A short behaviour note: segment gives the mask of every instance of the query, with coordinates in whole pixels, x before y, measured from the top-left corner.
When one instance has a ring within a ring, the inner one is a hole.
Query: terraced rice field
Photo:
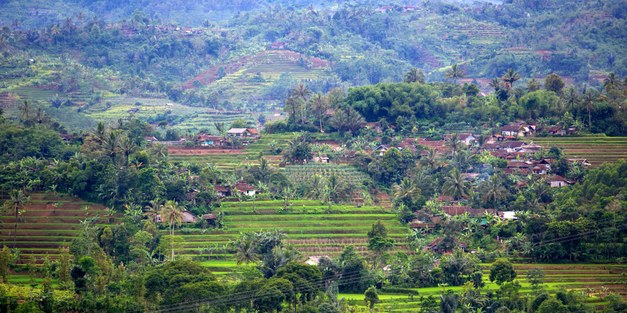
[[[279,230],[287,234],[287,242],[295,247],[304,257],[325,255],[330,256],[338,255],[346,246],[353,245],[358,252],[367,253],[367,233],[373,224],[380,220],[387,228],[389,236],[396,240],[396,249],[402,250],[406,249],[403,239],[408,229],[400,223],[392,211],[379,207],[360,207],[344,205],[334,205],[330,208],[319,201],[313,200],[293,200],[285,211],[282,200],[267,200],[269,201],[223,202],[220,209],[224,214],[224,229],[204,232],[199,229],[183,229],[176,232],[175,244],[177,255],[184,255],[199,260],[205,260],[204,264],[218,272],[229,272],[235,268],[234,252],[228,243],[237,239],[242,232]]]
[[[91,217],[99,217],[98,222],[104,224],[109,222],[104,206],[69,197],[61,197],[50,194],[41,193],[30,195],[30,200],[25,206],[17,224],[17,231],[14,233],[15,216],[7,212],[0,216],[0,245],[5,245],[11,248],[15,245],[21,252],[22,257],[26,260],[34,258],[40,263],[46,255],[52,259],[56,258],[60,248],[69,246],[72,240],[79,235],[81,228],[80,222]]]
[[[320,175],[324,177],[328,177],[335,175],[338,179],[343,180],[357,186],[361,186],[364,181],[369,181],[370,179],[367,174],[361,172],[351,165],[337,164],[327,164],[313,163],[311,164],[286,166],[283,172],[292,183],[296,183],[304,180],[316,175]]]
[[[554,146],[562,149],[567,158],[580,159],[587,159],[595,168],[605,162],[614,162],[623,159],[627,159],[627,137],[538,137],[532,139],[533,142],[548,149]]]
[[[283,148],[287,147],[289,141],[297,137],[298,133],[286,133],[284,134],[264,134],[261,138],[242,148],[243,149],[229,150],[217,149],[218,153],[210,153],[206,152],[195,154],[190,154],[183,150],[169,149],[170,160],[176,162],[188,162],[194,164],[206,164],[211,163],[216,165],[220,169],[228,171],[233,171],[236,167],[246,165],[257,165],[260,152],[264,157],[272,166],[278,166],[282,159],[282,155],[274,155],[270,149],[273,141],[277,147]]]
[[[243,99],[248,99],[258,102],[266,88],[278,81],[282,74],[289,74],[294,81],[309,81],[328,77],[332,74],[325,70],[330,66],[328,61],[287,50],[270,50],[237,59],[224,66],[227,75],[216,80],[217,67],[212,68],[184,84],[184,86],[191,88],[191,84],[195,79],[203,85],[209,85],[204,89],[211,93],[220,92],[221,96],[232,101],[239,101]],[[256,80],[258,73],[263,80]],[[303,62],[307,62],[310,66],[304,66]]]
[[[587,297],[587,304],[594,308],[598,308],[604,304],[602,298],[609,293],[617,293],[627,298],[627,265],[607,264],[513,264],[518,275],[516,280],[522,285],[520,292],[524,295],[532,293],[531,285],[527,281],[525,275],[529,269],[540,268],[545,272],[544,289],[552,293],[562,289],[579,291]],[[385,294],[380,295],[381,302],[375,306],[383,312],[417,312],[420,307],[420,296],[433,296],[437,299],[443,290],[451,290],[455,292],[462,292],[462,286],[457,287],[446,287],[412,288],[418,292],[418,296],[410,296],[406,294]],[[482,293],[499,290],[497,285],[488,281],[490,264],[482,264],[485,286]],[[340,298],[344,297],[350,304],[365,307],[363,294],[341,294]]]

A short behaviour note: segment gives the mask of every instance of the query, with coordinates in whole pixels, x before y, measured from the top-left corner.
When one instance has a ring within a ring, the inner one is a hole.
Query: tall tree
[[[425,81],[425,76],[423,72],[420,69],[416,68],[412,68],[405,74],[404,78],[404,82],[409,83],[416,83],[414,82],[424,83]]]
[[[592,109],[594,108],[594,104],[596,100],[597,96],[595,92],[593,90],[589,89],[584,91],[583,102],[587,111],[588,117],[588,126],[590,130],[592,129],[591,116]]]
[[[546,90],[549,90],[554,92],[559,95],[561,95],[565,84],[561,77],[557,74],[553,73],[548,75],[545,79],[545,83],[544,85]]]
[[[323,126],[323,122],[325,117],[325,114],[329,106],[328,100],[322,95],[318,93],[318,94],[314,95],[310,101],[311,101],[311,107],[318,121],[319,127],[321,133],[324,132]]]
[[[467,197],[469,193],[469,188],[467,183],[463,177],[458,169],[454,168],[448,177],[446,177],[442,188],[443,193],[452,197],[457,200]]]
[[[513,87],[513,83],[517,81],[521,78],[518,72],[514,71],[513,69],[509,68],[506,73],[505,73],[501,79],[506,85],[506,87],[510,92]]]
[[[183,213],[176,202],[172,200],[168,200],[161,208],[160,213],[161,222],[169,224],[170,231],[171,257],[171,261],[175,261],[174,244],[174,227],[182,222],[184,216]]]
[[[374,258],[373,267],[376,268],[381,258],[386,252],[394,247],[394,240],[387,237],[387,230],[383,224],[379,220],[376,223],[372,225],[372,229],[368,233],[368,249],[374,253]]]
[[[498,175],[493,175],[488,180],[481,184],[480,189],[482,192],[481,200],[482,199],[487,207],[496,207],[499,201],[505,199],[508,194],[508,190],[504,186],[502,181]]]
[[[361,114],[357,111],[351,107],[346,107],[336,111],[333,117],[330,122],[332,127],[338,129],[341,134],[348,132],[352,135],[356,134],[363,126],[365,124],[365,120]]]
[[[301,126],[304,126],[306,124],[307,112],[307,102],[312,92],[305,85],[301,83],[296,87],[292,89],[290,97],[294,97],[300,100],[300,107],[301,113],[300,111]]]
[[[16,249],[17,225],[19,220],[19,216],[25,204],[29,201],[29,197],[21,190],[13,190],[9,193],[10,198],[4,205],[6,209],[11,210],[15,217],[14,226],[13,238],[14,238],[13,248]]]
[[[459,79],[464,77],[465,75],[463,68],[457,64],[453,64],[450,69],[446,70],[445,77],[453,80],[456,84]]]
[[[257,249],[257,243],[252,233],[243,233],[240,237],[234,244],[235,247],[237,264],[239,265],[243,263],[249,264],[250,262],[254,262],[258,260]]]

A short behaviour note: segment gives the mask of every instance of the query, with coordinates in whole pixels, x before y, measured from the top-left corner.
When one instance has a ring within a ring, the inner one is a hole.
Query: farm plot
[[[623,159],[627,159],[627,137],[539,137],[533,138],[533,142],[542,146],[548,149],[551,147],[557,147],[562,149],[567,158],[578,159],[587,159],[595,168],[605,162],[612,162]]]
[[[278,166],[282,159],[282,155],[273,155],[272,147],[283,149],[288,146],[288,142],[296,137],[298,133],[289,133],[285,134],[266,134],[249,145],[239,149],[206,149],[196,154],[192,153],[188,153],[187,149],[169,148],[170,160],[177,162],[186,162],[194,164],[204,164],[211,163],[216,165],[219,169],[231,171],[240,166],[251,165],[257,165],[259,155],[262,154],[265,159],[273,166]]]
[[[89,218],[98,217],[97,222],[103,224],[112,222],[104,206],[83,201],[79,199],[45,193],[30,194],[30,200],[23,209],[16,222],[15,216],[6,212],[0,218],[0,243],[9,247],[15,247],[20,250],[23,259],[34,259],[38,262],[42,262],[44,257],[56,258],[61,247],[67,247],[75,237],[79,235],[81,228],[80,222]],[[14,229],[17,224],[17,230]]]
[[[586,300],[587,304],[596,309],[603,305],[601,298],[612,292],[627,297],[627,288],[625,282],[625,276],[627,272],[627,265],[609,264],[513,264],[518,275],[516,279],[521,285],[520,293],[524,296],[532,293],[532,289],[525,276],[527,270],[534,268],[542,269],[545,274],[543,288],[552,294],[561,289],[578,291],[587,296]],[[433,296],[437,299],[443,290],[451,290],[458,293],[462,291],[464,287],[441,287],[413,288],[419,296],[411,296],[407,294],[388,294],[384,293],[380,295],[380,303],[375,306],[385,312],[417,312],[420,307],[419,297]],[[495,292],[499,287],[494,283],[488,282],[490,264],[482,264],[484,286],[482,290],[483,295],[489,291]],[[338,298],[345,298],[349,304],[366,308],[365,307],[363,294],[340,294]]]
[[[283,172],[292,183],[297,183],[310,178],[315,175],[319,175],[323,177],[330,177],[334,175],[340,180],[344,180],[349,183],[356,186],[361,186],[364,181],[369,181],[370,179],[367,174],[359,171],[354,167],[350,165],[332,164],[324,164],[315,163],[311,164],[286,166]]]
[[[231,271],[233,266],[222,266],[222,262],[234,262],[234,251],[229,242],[237,239],[242,232],[279,230],[287,235],[286,242],[295,247],[305,258],[309,256],[336,256],[347,246],[352,245],[361,253],[367,253],[367,233],[373,224],[380,220],[387,228],[389,236],[396,241],[396,250],[405,250],[404,240],[407,230],[398,220],[396,214],[380,207],[358,207],[345,205],[329,206],[315,200],[293,200],[286,209],[282,200],[266,200],[268,201],[224,202],[220,209],[225,215],[223,222],[225,227],[220,230],[181,229],[176,234],[174,242],[178,255],[182,255],[203,261],[205,265],[220,271]]]

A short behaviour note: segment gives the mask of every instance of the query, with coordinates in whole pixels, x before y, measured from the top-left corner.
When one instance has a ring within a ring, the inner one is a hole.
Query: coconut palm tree
[[[399,184],[395,184],[393,188],[395,198],[406,204],[413,204],[417,201],[420,196],[421,191],[414,183],[414,182],[406,177],[405,176]]]
[[[521,78],[518,72],[515,72],[513,69],[509,68],[502,78],[501,78],[503,82],[505,82],[506,87],[509,92],[513,87],[513,83],[517,81]]]
[[[25,204],[29,201],[29,197],[21,190],[13,190],[9,193],[10,199],[4,203],[5,209],[11,210],[15,216],[13,238],[14,240],[13,247],[15,250],[16,246],[17,224],[18,224],[19,216]]]
[[[235,247],[237,264],[246,263],[254,262],[258,260],[258,256],[256,252],[257,245],[254,239],[250,234],[246,233],[241,236],[238,240],[233,243],[234,247]]]
[[[425,76],[423,72],[417,68],[412,68],[405,74],[404,78],[404,82],[409,83],[416,83],[414,82],[424,83],[425,81]]]
[[[144,215],[149,218],[151,222],[155,222],[156,217],[159,212],[161,208],[160,200],[158,199],[154,199],[149,202],[149,204],[144,206]]]
[[[446,146],[450,148],[451,150],[452,155],[454,156],[459,150],[461,148],[462,142],[459,138],[459,136],[457,133],[453,133],[450,137],[446,142]]]
[[[436,169],[438,164],[436,156],[436,152],[434,149],[428,148],[424,150],[428,152],[425,155],[421,156],[420,161],[421,166],[425,166],[429,168],[430,169]]]
[[[319,93],[315,95],[314,95],[312,99],[311,100],[311,105],[312,109],[318,120],[320,132],[324,132],[323,126],[324,116],[324,115],[329,107],[328,99]]]
[[[28,102],[29,101],[25,101],[24,100],[23,105],[22,104],[19,108],[21,116],[23,123],[27,123],[30,122],[30,113],[31,107]]]
[[[592,126],[591,121],[591,112],[594,107],[594,103],[596,99],[597,98],[595,93],[591,90],[585,90],[584,93],[583,102],[587,111],[588,115],[588,126],[590,130]]]
[[[507,189],[503,185],[501,180],[498,176],[494,175],[491,178],[483,183],[480,188],[482,190],[482,194],[481,198],[485,203],[487,208],[489,206],[494,208],[500,200],[506,199],[508,193]]]
[[[300,105],[301,113],[301,125],[305,126],[306,122],[307,101],[312,92],[305,85],[301,83],[297,87],[292,89],[291,94],[291,96],[300,99],[301,107]]]
[[[172,200],[167,200],[163,206],[161,206],[160,212],[160,216],[162,223],[166,223],[169,224],[170,231],[171,251],[171,258],[172,262],[175,258],[174,249],[174,233],[173,233],[175,225],[181,223],[183,219],[183,213],[176,202]]]
[[[467,197],[469,194],[469,188],[466,181],[461,175],[458,169],[454,168],[451,172],[450,176],[446,177],[442,189],[443,193],[452,197],[457,200]]]
[[[456,83],[457,83],[458,79],[462,78],[465,76],[463,68],[457,64],[453,64],[450,69],[446,70],[445,77],[451,79]]]
[[[118,138],[120,139],[116,141],[120,149],[124,155],[124,163],[126,166],[129,162],[129,156],[134,152],[137,147],[137,146],[133,140],[127,135],[123,135]]]

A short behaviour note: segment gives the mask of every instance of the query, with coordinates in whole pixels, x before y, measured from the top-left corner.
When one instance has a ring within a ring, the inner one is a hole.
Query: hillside
[[[242,1],[235,4],[220,1],[178,6],[175,2],[153,3],[147,0],[129,5],[113,2],[106,5],[82,1],[59,0],[52,2],[28,2],[8,1],[0,4],[0,43],[2,74],[0,88],[3,99],[15,97],[36,102],[44,109],[59,100],[65,104],[62,111],[79,111],[81,117],[92,106],[128,105],[131,99],[141,103],[161,99],[186,105],[230,110],[241,109],[259,113],[268,112],[284,100],[291,86],[304,82],[315,92],[326,92],[333,88],[401,80],[407,70],[415,66],[425,72],[428,80],[441,81],[452,64],[459,64],[465,73],[466,82],[478,82],[482,90],[489,91],[488,82],[511,68],[519,72],[524,81],[556,72],[570,83],[597,85],[611,72],[624,76],[624,14],[615,3],[608,1],[582,2],[577,5],[563,5],[554,1],[544,1],[542,5],[523,1],[510,4],[429,2],[416,5],[400,2],[362,4],[358,6],[327,2],[304,8],[311,3],[304,1],[285,6],[275,2]],[[54,115],[70,128],[84,127],[95,122],[76,123],[76,118],[66,119],[59,113]],[[197,22],[202,15],[211,22]]]

